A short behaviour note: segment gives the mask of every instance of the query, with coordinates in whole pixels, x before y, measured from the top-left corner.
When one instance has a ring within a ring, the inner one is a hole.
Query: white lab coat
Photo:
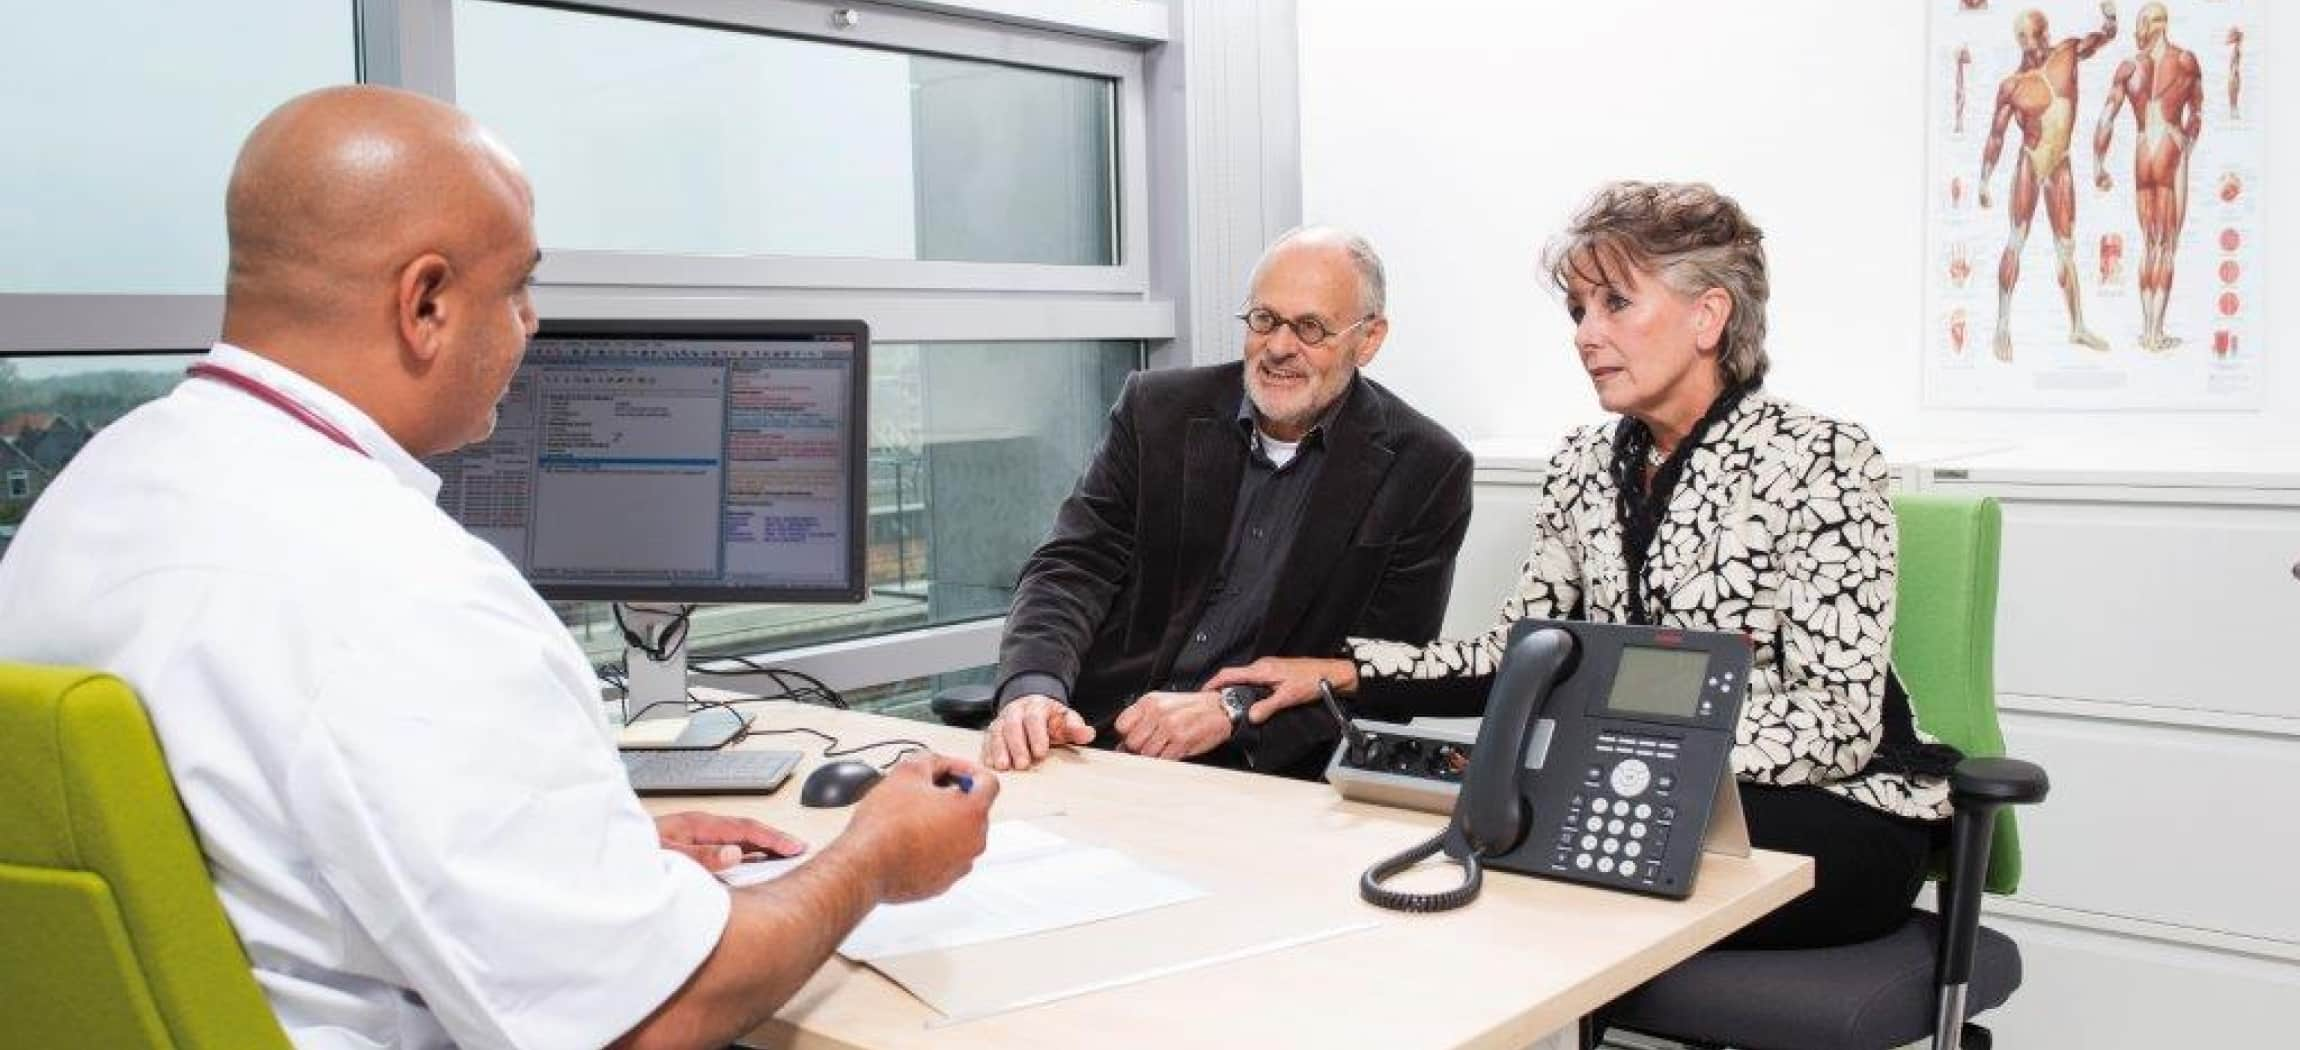
[[[208,359],[270,384],[351,435],[368,457],[347,450],[278,408],[220,382],[194,379],[100,432],[39,501],[0,567],[0,659],[100,667],[126,678],[147,705],[222,899],[272,1006],[299,1047],[598,1047],[629,1029],[675,992],[717,943],[730,909],[726,891],[693,861],[662,850],[603,733],[592,672],[570,636],[498,551],[459,528],[434,505],[439,481],[351,404],[269,360],[219,344]]]

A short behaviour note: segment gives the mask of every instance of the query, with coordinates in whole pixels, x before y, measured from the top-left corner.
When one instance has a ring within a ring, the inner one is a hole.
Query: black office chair
[[[1988,1048],[1991,1034],[1966,1019],[2006,1002],[2022,980],[2015,942],[1977,923],[1983,891],[2009,892],[2018,884],[2019,846],[2011,815],[2002,808],[2041,802],[2050,787],[2044,771],[2029,763],[2000,757],[1973,757],[1959,764],[1951,779],[1952,841],[1939,871],[1938,915],[1914,910],[1902,929],[1873,941],[1827,949],[1704,952],[1624,997],[1605,1012],[1610,1026],[1668,1038],[1695,1047],[1753,1050],[1889,1050],[1932,1038],[1936,1050]],[[1998,756],[2005,749],[1994,706],[1993,646],[2000,517],[1994,501],[1905,494],[1895,497],[1901,560],[1893,661],[1910,690],[1920,723],[1970,756]]]
[[[1704,952],[1620,999],[1605,1014],[1610,1026],[1663,1037],[1703,1050],[1893,1050],[1932,1037],[1934,1050],[1989,1050],[1992,1034],[1965,1019],[2005,1003],[2021,983],[2021,958],[2015,942],[1978,922],[1996,814],[2002,806],[2040,802],[2050,786],[2043,771],[2030,763],[2000,758],[1976,758],[1960,763],[1951,781],[1955,810],[1948,872],[1939,885],[1939,914],[1914,911],[1902,928],[1878,940],[1826,949]]]
[[[959,728],[979,730],[987,726],[997,713],[996,692],[993,686],[976,684],[951,687],[938,692],[930,701],[930,711],[945,724]]]

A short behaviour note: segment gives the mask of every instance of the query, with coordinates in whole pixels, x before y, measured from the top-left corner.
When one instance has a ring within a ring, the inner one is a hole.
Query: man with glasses
[[[1388,334],[1382,264],[1365,239],[1333,228],[1308,227],[1282,235],[1257,263],[1240,317],[1246,331],[1241,363],[1136,373],[1113,406],[1105,439],[1019,580],[1001,649],[998,715],[985,737],[982,758],[994,769],[1027,769],[1062,747],[1093,743],[1163,759],[1188,759],[1309,778],[1321,772],[1339,729],[1322,709],[1294,707],[1258,724],[1248,717],[1252,695],[1203,689],[1214,672],[1268,654],[1329,651],[1349,636],[1434,638],[1442,620],[1453,564],[1470,516],[1472,459],[1450,434],[1358,370],[1373,360]]]

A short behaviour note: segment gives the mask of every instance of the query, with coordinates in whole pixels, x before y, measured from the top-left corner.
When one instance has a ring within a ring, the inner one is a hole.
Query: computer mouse
[[[836,808],[854,804],[884,777],[876,767],[862,761],[849,759],[826,763],[809,774],[802,786],[799,802],[804,806],[816,808]]]

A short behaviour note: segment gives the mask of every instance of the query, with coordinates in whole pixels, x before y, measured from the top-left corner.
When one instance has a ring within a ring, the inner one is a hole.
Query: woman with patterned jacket
[[[1576,324],[1575,346],[1603,407],[1621,418],[1572,433],[1548,464],[1531,553],[1495,627],[1476,637],[1419,645],[1351,638],[1342,659],[1270,658],[1218,674],[1209,687],[1247,682],[1272,688],[1254,716],[1315,700],[1320,677],[1357,699],[1360,711],[1397,717],[1479,712],[1514,622],[1527,617],[1622,622],[1744,633],[1754,645],[1753,678],[1732,755],[1754,844],[1816,858],[1816,889],[1726,942],[1735,947],[1811,947],[1873,939],[1899,926],[1923,881],[1934,832],[1948,816],[1946,773],[1955,752],[1920,738],[1888,666],[1895,596],[1895,535],[1884,459],[1862,428],[1783,402],[1764,391],[1767,279],[1760,231],[1733,200],[1704,185],[1615,183],[1600,190],[1548,254],[1548,268]]]

